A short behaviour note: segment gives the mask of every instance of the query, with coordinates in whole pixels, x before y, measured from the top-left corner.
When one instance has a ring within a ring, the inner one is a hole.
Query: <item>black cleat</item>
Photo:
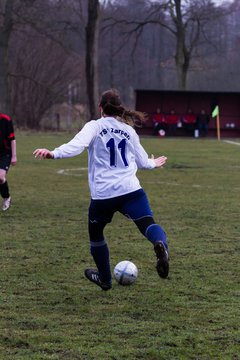
[[[167,278],[169,271],[169,258],[168,253],[162,241],[157,241],[154,246],[154,250],[156,254],[157,260],[156,268],[158,273],[161,278]]]
[[[86,278],[97,285],[102,288],[102,290],[106,291],[110,289],[111,289],[112,285],[111,283],[104,283],[100,280],[99,273],[97,270],[91,269],[87,269],[86,268],[85,273]]]

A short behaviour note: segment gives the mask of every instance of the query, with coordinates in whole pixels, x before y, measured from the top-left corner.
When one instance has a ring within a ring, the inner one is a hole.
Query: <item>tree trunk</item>
[[[99,117],[99,111],[98,107],[99,97],[98,72],[98,49],[99,29],[99,25],[100,7],[99,0],[88,0],[88,21],[86,29],[86,75],[87,91],[89,107],[90,119],[95,119]]]
[[[179,90],[186,90],[187,79],[187,75],[189,66],[189,61],[188,56],[185,45],[186,37],[185,28],[183,22],[181,4],[181,0],[174,0],[175,10],[175,14],[177,15],[172,15],[172,17],[176,25],[176,34],[175,32],[176,40],[176,49],[175,60],[177,75],[178,86]]]
[[[178,86],[179,90],[186,90],[187,88],[187,77],[189,68],[190,60],[189,54],[185,53],[183,52],[185,51],[181,51],[181,54],[177,53],[175,57],[175,61],[177,74]]]
[[[8,83],[8,48],[10,35],[12,28],[12,12],[13,4],[14,0],[8,0],[2,2],[2,10],[4,14],[4,20],[0,28],[0,111],[11,115],[9,90]]]

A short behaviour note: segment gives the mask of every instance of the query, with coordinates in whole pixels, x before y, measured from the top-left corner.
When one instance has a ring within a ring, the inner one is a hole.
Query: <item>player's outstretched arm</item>
[[[157,157],[159,158],[154,158],[154,154],[153,156],[152,154],[151,159],[153,159],[155,163],[156,168],[157,167],[162,167],[166,162],[167,161],[167,157],[163,156]]]
[[[46,149],[37,149],[33,152],[33,156],[34,154],[35,158],[46,159],[53,159],[54,157],[53,153],[50,150]]]

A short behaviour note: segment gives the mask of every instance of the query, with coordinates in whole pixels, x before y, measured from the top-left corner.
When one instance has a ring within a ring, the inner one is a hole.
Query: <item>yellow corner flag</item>
[[[212,118],[217,117],[217,137],[219,141],[220,139],[220,123],[219,110],[219,106],[217,105],[212,112]]]
[[[212,112],[212,116],[213,118],[217,116],[218,114],[219,116],[219,106],[217,105]]]

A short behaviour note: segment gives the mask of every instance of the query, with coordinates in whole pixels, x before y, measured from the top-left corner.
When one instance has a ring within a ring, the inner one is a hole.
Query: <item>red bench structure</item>
[[[221,137],[240,137],[240,92],[232,92],[188,91],[176,91],[154,90],[136,90],[135,95],[136,109],[148,113],[148,119],[145,125],[141,128],[137,130],[140,135],[153,135],[153,123],[152,118],[157,108],[160,108],[162,113],[169,114],[173,108],[180,119],[187,113],[188,109],[192,109],[193,113],[198,114],[200,113],[202,109],[205,109],[206,113],[210,115],[210,119],[208,137],[217,137],[217,129],[216,118],[212,118],[211,113],[217,104],[219,107],[220,125]],[[178,128],[175,136],[184,136],[185,134],[182,128]]]

